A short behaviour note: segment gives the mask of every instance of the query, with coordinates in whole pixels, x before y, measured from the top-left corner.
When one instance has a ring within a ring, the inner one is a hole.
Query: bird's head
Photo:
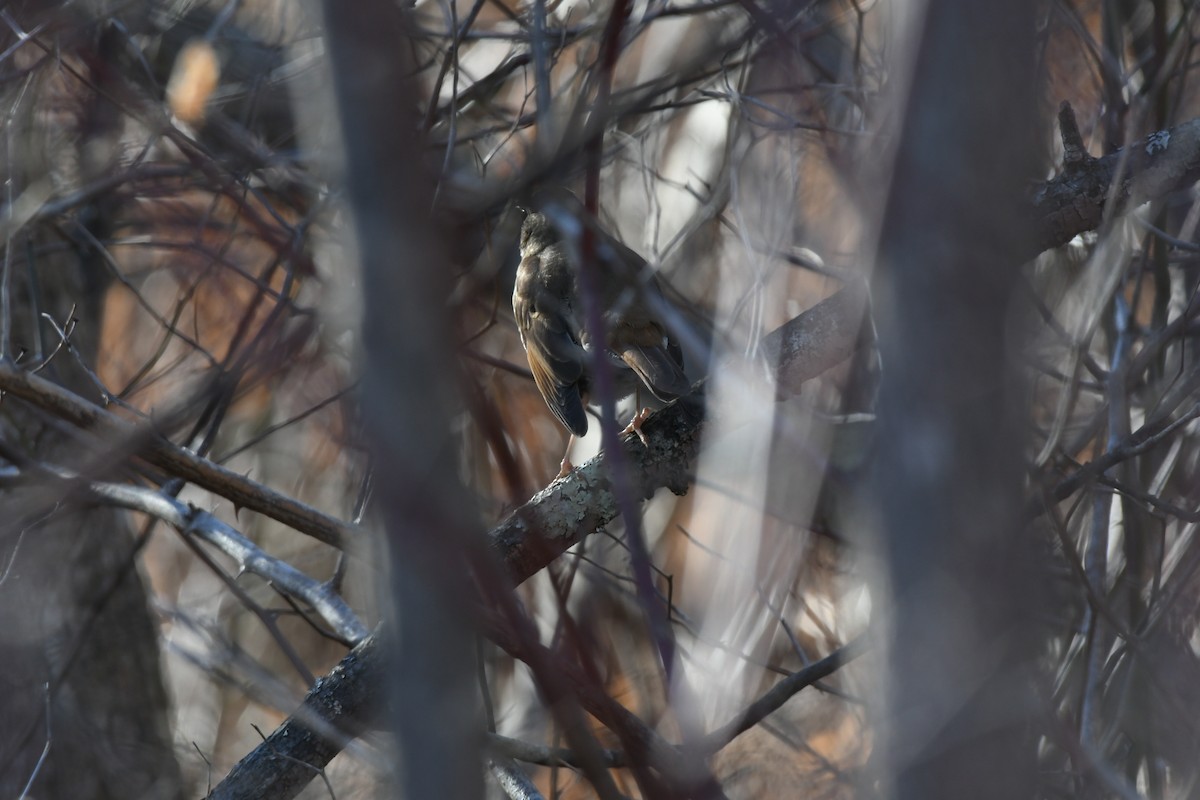
[[[522,227],[520,239],[520,250],[523,257],[535,254],[550,245],[558,241],[559,237],[558,233],[554,226],[546,216],[539,212],[529,212],[526,217]]]

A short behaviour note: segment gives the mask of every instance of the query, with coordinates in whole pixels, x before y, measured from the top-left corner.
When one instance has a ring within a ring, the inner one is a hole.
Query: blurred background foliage
[[[510,308],[522,203],[537,186],[597,187],[599,224],[648,260],[665,288],[690,379],[706,379],[710,417],[686,497],[660,492],[641,508],[644,532],[690,694],[672,696],[647,629],[622,524],[613,522],[517,589],[545,645],[584,668],[612,697],[668,740],[723,725],[774,684],[887,621],[887,594],[878,581],[880,520],[869,490],[879,381],[905,365],[881,363],[869,314],[856,355],[781,401],[769,381],[762,337],[845,286],[872,279],[922,7],[897,0],[635,2],[420,0],[404,4],[408,35],[394,44],[411,67],[419,148],[395,152],[416,182],[428,180],[456,361],[441,375],[410,375],[412,393],[441,380],[461,393],[453,430],[462,480],[481,513],[481,536],[553,479],[568,439],[532,383]],[[373,470],[358,404],[361,290],[320,9],[286,2],[12,2],[0,8],[0,88],[5,96],[3,357],[214,462],[338,519],[372,523],[372,500],[398,478]],[[1200,520],[1196,327],[1200,205],[1188,172],[1172,190],[1020,265],[1007,330],[1022,388],[1025,511],[1020,530],[1045,579],[1037,620],[1036,708],[1021,709],[1032,743],[1038,796],[1190,797],[1196,786]],[[44,404],[7,395],[0,404],[0,606],[6,727],[0,737],[3,794],[74,798],[194,796],[217,784],[346,652],[346,641],[300,603],[218,551],[143,513],[120,514],[74,490],[64,475],[150,487],[216,514],[270,554],[343,595],[368,626],[379,620],[388,577],[377,540],[338,550],[138,457],[140,445],[87,433]],[[1033,11],[1038,171],[1022,176],[1031,194],[1063,168],[1058,105],[1070,102],[1087,153],[1097,158],[1197,118],[1194,5],[1172,0],[1044,0]],[[708,767],[728,797],[842,798],[884,792],[876,771],[886,650],[872,649],[719,750]],[[563,746],[563,736],[530,669],[481,639],[478,666],[490,732],[540,745]],[[369,734],[339,756],[305,796],[385,797],[393,776],[383,734]],[[595,797],[595,785],[576,767],[525,765],[545,797]],[[657,794],[636,769],[614,768],[615,784],[630,797]],[[599,425],[571,451],[577,465],[599,451]],[[620,745],[602,720],[590,720],[603,747]]]

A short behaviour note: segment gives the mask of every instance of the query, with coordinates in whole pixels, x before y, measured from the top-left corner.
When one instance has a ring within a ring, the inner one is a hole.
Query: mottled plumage
[[[537,387],[556,418],[575,435],[583,436],[589,428],[585,409],[591,384],[592,355],[577,291],[576,272],[560,235],[546,216],[533,211],[527,215],[521,233],[519,266],[513,295],[513,312]],[[624,245],[596,229],[598,280],[601,306],[604,310],[607,347],[618,398],[629,396],[641,383],[665,403],[690,392],[690,386],[682,369],[682,353],[646,300],[647,292],[662,297],[656,282],[641,275],[646,261]]]

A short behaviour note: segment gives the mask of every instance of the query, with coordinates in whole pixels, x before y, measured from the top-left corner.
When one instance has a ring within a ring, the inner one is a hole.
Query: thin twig
[[[134,442],[138,444],[138,454],[155,466],[175,476],[230,500],[237,507],[255,511],[340,549],[364,536],[361,528],[328,515],[281,493],[203,458],[158,436],[152,427],[132,425],[62,387],[9,363],[0,362],[0,390],[22,399],[81,428],[98,433],[115,443]]]

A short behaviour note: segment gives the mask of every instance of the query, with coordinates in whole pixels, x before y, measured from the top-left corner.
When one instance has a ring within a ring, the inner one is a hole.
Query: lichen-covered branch
[[[1071,107],[1064,102],[1059,117],[1066,155],[1062,174],[1038,187],[1031,197],[1031,210],[1033,222],[1032,255],[1065,244],[1079,234],[1099,228],[1104,220],[1200,180],[1200,119],[1194,119],[1169,129],[1156,132],[1104,157],[1092,158],[1084,151]]]

